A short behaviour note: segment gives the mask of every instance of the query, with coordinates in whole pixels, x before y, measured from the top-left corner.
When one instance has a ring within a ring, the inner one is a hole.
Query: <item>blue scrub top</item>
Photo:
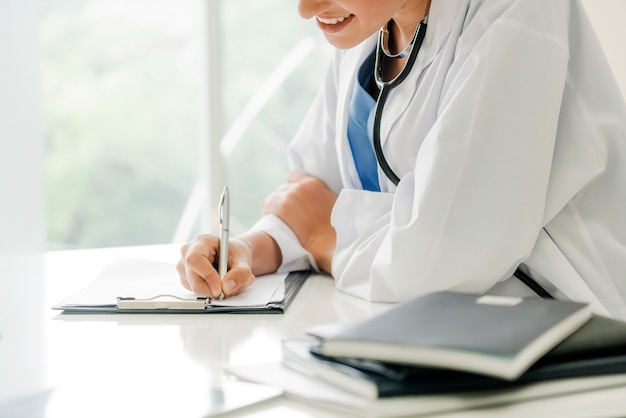
[[[373,124],[376,101],[365,88],[372,82],[375,60],[375,55],[373,51],[362,64],[359,69],[350,104],[347,134],[358,174],[364,190],[375,191],[380,191],[378,175],[378,167],[373,147]]]

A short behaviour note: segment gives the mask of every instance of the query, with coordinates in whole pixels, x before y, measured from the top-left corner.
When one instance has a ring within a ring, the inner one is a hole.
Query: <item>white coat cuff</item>
[[[297,237],[287,224],[275,215],[265,215],[251,227],[250,231],[263,231],[272,237],[280,248],[282,255],[282,263],[276,272],[285,272],[312,269],[320,271],[312,255],[302,247]]]

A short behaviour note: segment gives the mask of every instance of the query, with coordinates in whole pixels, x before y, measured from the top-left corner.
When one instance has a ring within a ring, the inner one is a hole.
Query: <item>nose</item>
[[[325,0],[298,0],[298,12],[301,17],[305,19],[309,19],[321,13],[319,13],[323,8],[323,4],[328,2]]]

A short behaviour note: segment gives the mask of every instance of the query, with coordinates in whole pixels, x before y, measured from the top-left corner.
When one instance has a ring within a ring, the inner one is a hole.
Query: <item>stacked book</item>
[[[382,314],[361,322],[323,325],[307,330],[312,338],[297,340],[285,340],[282,344],[284,365],[293,370],[319,380],[365,399],[480,391],[521,386],[530,383],[578,377],[626,373],[626,323],[592,314],[588,305],[570,301],[530,298],[526,299],[496,296],[479,296],[446,292],[441,292],[419,297],[395,306]]]

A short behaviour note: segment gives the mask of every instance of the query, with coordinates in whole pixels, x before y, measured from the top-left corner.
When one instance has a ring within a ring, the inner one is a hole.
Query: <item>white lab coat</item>
[[[350,98],[357,68],[375,46],[375,36],[355,48],[334,53],[325,83],[289,149],[290,167],[321,178],[339,196],[330,219],[337,232],[337,246],[331,269],[338,289],[368,300],[394,302],[429,292],[447,289],[481,294],[511,276],[520,262],[531,276],[556,296],[589,302],[595,311],[626,319],[626,110],[618,87],[579,0],[433,0],[425,41],[410,76],[389,96],[382,119],[383,150],[392,168],[401,179],[397,188],[378,170],[382,193],[363,191],[346,136]],[[273,235],[283,252],[282,270],[305,268],[315,264],[286,225],[273,216],[265,216],[254,226]]]

